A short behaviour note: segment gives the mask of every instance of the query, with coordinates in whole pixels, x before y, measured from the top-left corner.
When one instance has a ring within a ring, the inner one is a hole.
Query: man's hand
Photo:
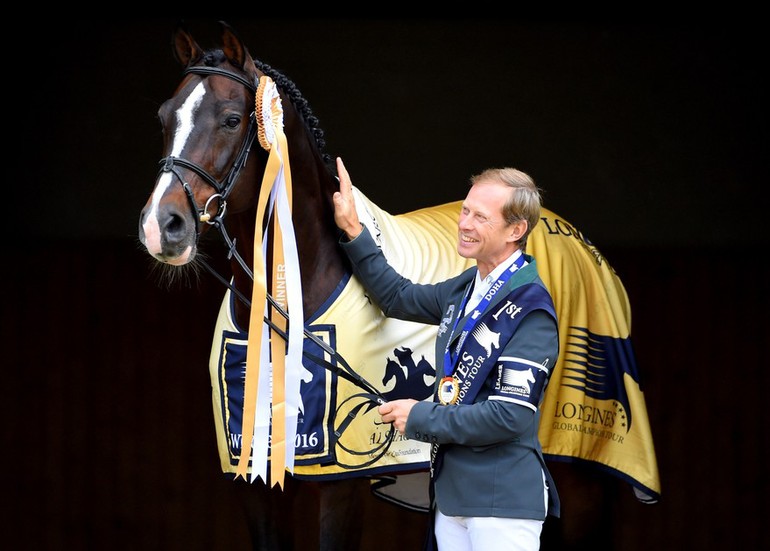
[[[335,222],[340,229],[345,232],[349,241],[354,239],[362,232],[362,227],[356,209],[351,180],[349,175],[340,157],[336,158],[340,187],[340,191],[333,193],[333,201],[335,209]]]
[[[403,436],[410,411],[417,401],[413,399],[399,399],[382,404],[378,408],[378,412],[381,416],[384,423],[393,423],[396,428]]]

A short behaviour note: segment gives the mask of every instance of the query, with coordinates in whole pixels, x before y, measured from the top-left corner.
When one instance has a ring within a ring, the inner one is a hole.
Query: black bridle
[[[221,183],[197,163],[179,157],[169,156],[161,159],[158,179],[163,173],[171,172],[183,187],[195,220],[196,244],[200,236],[200,224],[204,222],[215,227],[220,233],[228,247],[228,258],[234,258],[253,282],[253,272],[236,249],[235,241],[231,239],[224,225],[227,200],[247,160],[258,131],[257,113],[253,110],[249,116],[249,123],[245,138],[231,168]],[[351,455],[371,455],[371,459],[359,465],[348,465],[337,462],[341,467],[351,469],[367,467],[381,458],[387,451],[393,440],[395,429],[392,423],[384,441],[376,447],[362,452],[349,449],[339,442],[343,433],[361,410],[366,406],[370,409],[387,402],[383,394],[352,369],[341,355],[304,326],[303,333],[332,358],[332,363],[303,349],[303,356],[361,388],[363,392],[351,395],[338,406],[337,412],[349,401],[360,400],[334,430],[335,443]],[[191,170],[216,191],[201,208],[197,205],[190,185],[180,174],[179,168]],[[256,96],[257,86],[242,75],[218,67],[192,66],[186,68],[183,74],[214,75],[226,77],[242,84]],[[199,262],[250,309],[251,301],[204,260],[199,258]],[[289,322],[288,313],[266,292],[268,303]],[[263,321],[287,342],[288,334],[276,325],[266,316]],[[218,200],[217,211],[212,217],[208,211],[213,200]]]
[[[168,172],[173,173],[182,185],[193,213],[193,217],[195,221],[196,243],[200,234],[200,223],[204,222],[217,226],[220,232],[226,235],[222,221],[225,213],[227,200],[237,180],[241,170],[245,165],[258,130],[255,110],[249,114],[249,122],[245,138],[231,168],[221,183],[198,164],[183,158],[170,156],[161,159],[159,175]],[[209,198],[204,206],[199,208],[195,201],[192,189],[180,174],[177,167],[181,167],[190,170],[196,174],[205,182],[215,189],[216,193]],[[242,84],[250,90],[255,95],[258,87],[239,74],[216,67],[193,66],[186,68],[183,74],[216,75],[227,77]],[[217,200],[219,204],[216,214],[212,217],[208,212],[208,208],[213,200]],[[233,250],[229,237],[224,237]],[[244,265],[243,261],[238,262]]]

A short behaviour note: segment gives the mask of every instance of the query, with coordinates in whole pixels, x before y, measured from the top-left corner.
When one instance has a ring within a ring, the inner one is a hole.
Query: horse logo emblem
[[[502,380],[503,385],[509,385],[513,387],[518,387],[524,389],[528,394],[531,390],[531,383],[535,383],[535,377],[530,368],[525,370],[503,369]]]
[[[447,310],[446,315],[441,321],[438,331],[438,335],[439,337],[444,333],[449,330],[449,325],[454,315],[455,306],[450,304]]]
[[[382,380],[382,384],[387,387],[393,381],[392,388],[385,390],[384,395],[388,400],[403,398],[411,398],[423,400],[433,395],[433,385],[436,375],[436,370],[422,354],[419,361],[415,362],[412,349],[404,346],[392,350],[398,361],[388,357],[386,361],[385,373]]]
[[[565,353],[565,370],[571,374],[562,385],[584,392],[588,397],[598,400],[611,400],[619,405],[615,406],[620,410],[622,422],[626,425],[626,432],[631,431],[632,411],[624,376],[628,374],[641,389],[640,377],[629,338],[618,338],[594,333],[583,327],[571,326]]]
[[[482,323],[473,330],[472,334],[478,344],[486,350],[487,357],[491,355],[493,347],[497,349],[500,347],[499,341],[500,333],[496,333],[489,329],[486,324]]]

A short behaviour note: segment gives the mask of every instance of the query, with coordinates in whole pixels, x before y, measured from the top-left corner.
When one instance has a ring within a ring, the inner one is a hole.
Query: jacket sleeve
[[[469,404],[442,405],[437,403],[420,402],[414,405],[408,418],[405,433],[407,437],[426,442],[442,444],[457,444],[469,446],[486,446],[515,440],[528,431],[536,420],[537,409],[511,401],[488,399],[494,386],[498,369],[492,369],[485,383],[485,388],[478,396],[475,403]],[[555,366],[558,350],[558,334],[556,324],[552,317],[543,311],[534,311],[527,315],[512,338],[507,342],[502,355],[521,357],[542,365]],[[544,396],[546,385],[542,385],[537,396],[532,400],[536,406],[540,405]],[[550,371],[545,375],[550,378]]]
[[[464,285],[473,275],[472,270],[446,281],[435,284],[423,284],[415,283],[399,274],[388,262],[384,254],[374,241],[368,229],[364,226],[361,234],[351,241],[340,240],[340,245],[352,263],[354,275],[360,280],[372,299],[387,317],[434,325],[440,324],[444,308],[453,290],[459,285]]]

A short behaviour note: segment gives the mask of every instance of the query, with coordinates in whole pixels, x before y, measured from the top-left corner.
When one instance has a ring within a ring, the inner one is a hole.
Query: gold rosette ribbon
[[[267,465],[270,465],[269,485],[283,487],[285,471],[294,469],[294,448],[300,400],[301,360],[304,322],[298,254],[291,216],[292,187],[287,140],[283,130],[283,112],[280,95],[272,79],[264,75],[260,80],[256,95],[255,113],[257,118],[259,143],[269,154],[259,195],[254,240],[254,282],[252,295],[244,388],[243,443],[236,474],[246,479],[251,465],[251,482],[260,477],[268,484]],[[270,295],[289,316],[288,322],[278,310],[267,305],[267,270],[270,269]],[[272,266],[267,266],[268,250],[272,250]],[[262,323],[268,310],[271,325]],[[283,335],[289,336],[287,344]]]

